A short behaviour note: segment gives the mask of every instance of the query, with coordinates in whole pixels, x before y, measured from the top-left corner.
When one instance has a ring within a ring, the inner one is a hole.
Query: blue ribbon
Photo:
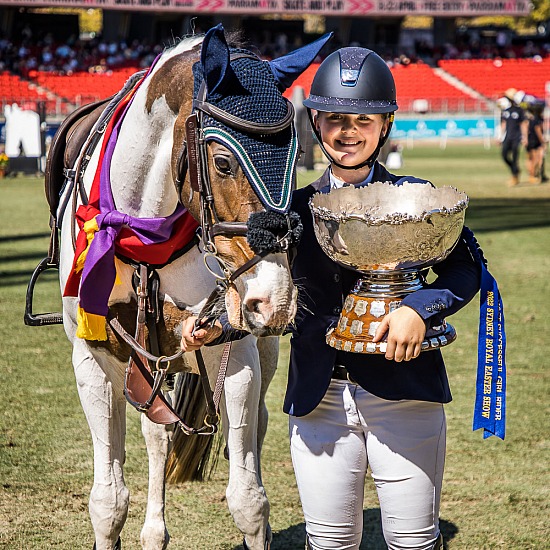
[[[473,431],[483,427],[483,439],[494,435],[503,440],[505,436],[506,378],[505,354],[506,344],[505,325],[503,304],[496,280],[488,271],[481,257],[480,315],[478,345],[478,360],[475,403],[473,423]],[[476,252],[481,253],[478,247]]]

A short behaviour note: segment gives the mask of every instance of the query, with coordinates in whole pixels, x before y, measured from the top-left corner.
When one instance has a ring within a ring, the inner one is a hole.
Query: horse
[[[65,170],[66,178],[54,213],[59,225],[59,267],[64,329],[73,349],[72,358],[78,393],[93,440],[94,480],[89,499],[89,511],[97,550],[121,548],[120,535],[128,513],[129,493],[124,481],[126,402],[142,411],[141,424],[149,459],[149,485],[146,515],[140,538],[143,549],[165,549],[170,541],[165,519],[165,471],[174,431],[181,428],[190,440],[215,431],[217,410],[206,417],[202,428],[189,428],[172,406],[183,385],[169,381],[174,372],[201,372],[202,361],[212,382],[221,363],[226,370],[221,403],[222,424],[230,466],[226,500],[235,523],[244,536],[244,547],[253,550],[268,549],[272,538],[269,522],[269,503],[260,477],[260,451],[268,420],[263,397],[277,365],[278,337],[295,317],[297,292],[290,275],[288,252],[297,241],[300,227],[289,208],[299,150],[291,103],[281,95],[318,55],[329,35],[284,56],[268,62],[241,46],[229,46],[221,24],[203,35],[190,35],[162,52],[148,70],[136,74],[107,105],[102,104],[72,166]],[[227,345],[203,346],[201,361],[180,351],[181,325],[190,314],[210,323],[223,312],[238,334],[229,352]],[[130,374],[142,384],[132,390]]]

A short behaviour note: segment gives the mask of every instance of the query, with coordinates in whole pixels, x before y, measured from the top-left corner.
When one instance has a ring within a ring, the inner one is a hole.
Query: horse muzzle
[[[288,288],[284,284],[274,282],[273,286],[265,287],[262,292],[261,289],[238,292],[236,287],[232,286],[226,293],[226,307],[230,324],[236,328],[247,331],[258,337],[281,335],[294,318],[296,311],[297,290],[293,285],[283,294],[277,295],[274,289]],[[238,284],[242,289],[245,285]]]

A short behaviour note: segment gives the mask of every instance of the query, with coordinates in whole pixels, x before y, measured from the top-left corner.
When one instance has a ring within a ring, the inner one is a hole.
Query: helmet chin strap
[[[394,114],[390,113],[387,132],[380,138],[377,147],[371,156],[365,161],[353,166],[346,166],[339,163],[334,159],[331,156],[323,145],[321,136],[316,127],[310,109],[307,108],[308,117],[315,136],[323,153],[328,159],[330,163],[342,169],[349,170],[356,170],[365,167],[365,166],[372,167],[378,156],[381,149],[387,140],[391,132],[392,126],[393,126]]]

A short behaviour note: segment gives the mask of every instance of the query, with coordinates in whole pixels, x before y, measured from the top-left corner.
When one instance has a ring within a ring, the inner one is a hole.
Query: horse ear
[[[206,83],[208,95],[221,90],[224,83],[236,77],[230,65],[230,51],[224,35],[224,29],[222,25],[218,24],[207,32],[202,43],[201,54],[201,61],[204,79]]]
[[[314,60],[325,44],[333,37],[333,31],[324,35],[312,43],[293,51],[286,55],[269,62],[271,69],[283,91],[290,87],[299,75],[303,73]]]

